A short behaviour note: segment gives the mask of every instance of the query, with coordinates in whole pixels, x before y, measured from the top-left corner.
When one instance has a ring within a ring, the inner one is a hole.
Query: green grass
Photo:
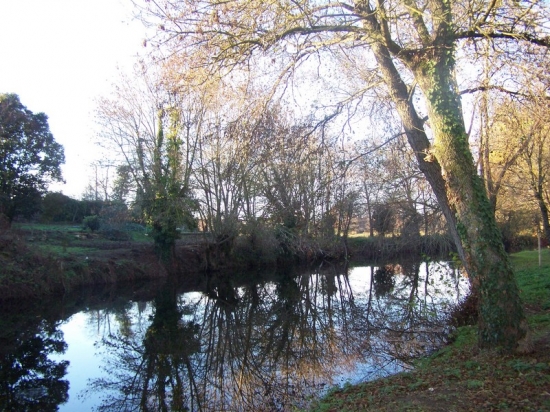
[[[74,235],[81,233],[91,233],[80,224],[54,223],[49,224],[41,223],[13,223],[13,229],[24,231],[29,241],[35,241],[41,243],[47,238],[46,242],[68,242],[69,244],[80,241]],[[122,231],[130,235],[130,240],[135,242],[146,243],[152,243],[153,239],[144,227],[136,224],[130,224],[122,227]],[[101,229],[94,234],[96,240],[110,240],[103,238]],[[68,236],[65,238],[62,236]]]
[[[11,226],[15,229],[23,230],[27,231],[48,232],[54,231],[63,232],[80,232],[83,230],[82,225],[78,224],[54,224],[32,223],[15,223]]]
[[[525,251],[517,253],[511,256],[516,273],[518,284],[523,302],[528,305],[534,305],[541,306],[542,309],[550,309],[550,250],[546,249],[541,252],[542,260],[541,265],[539,268],[538,251]]]
[[[536,249],[532,251],[524,251],[512,254],[511,257],[512,262],[516,271],[521,271],[527,269],[536,269],[539,267],[538,258],[539,253]],[[541,262],[542,264],[541,268],[546,268],[550,267],[550,249],[545,248],[541,250]]]
[[[130,232],[132,239],[132,241],[139,242],[153,242],[153,237],[148,234],[144,232],[141,232],[134,231]]]
[[[91,252],[97,251],[97,248],[71,246],[49,245],[45,244],[41,244],[36,246],[42,253],[47,254],[52,254],[57,255],[62,257],[75,256],[83,256]]]

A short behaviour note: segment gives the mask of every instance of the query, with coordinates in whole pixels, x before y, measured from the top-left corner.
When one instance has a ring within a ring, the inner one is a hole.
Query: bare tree
[[[175,242],[178,236],[177,227],[182,224],[193,225],[192,213],[193,205],[189,184],[190,176],[190,169],[196,149],[196,145],[192,129],[195,125],[195,117],[200,115],[200,104],[198,110],[192,94],[183,92],[181,85],[169,84],[151,70],[147,70],[143,64],[138,70],[134,78],[122,77],[111,98],[103,98],[98,103],[97,118],[102,128],[100,136],[101,142],[112,149],[119,156],[119,160],[128,167],[128,171],[136,185],[135,201],[141,209],[145,220],[152,226],[156,249],[163,258],[169,258],[173,254]]]
[[[550,109],[548,102],[539,100],[539,102],[529,105],[523,113],[523,118],[515,132],[527,142],[526,148],[523,152],[521,162],[518,168],[519,174],[528,185],[537,205],[545,237],[550,243],[550,129],[549,125]]]
[[[522,51],[549,47],[546,4],[541,1],[522,3],[514,2],[432,1],[428,2],[411,0],[338,2],[296,1],[197,2],[181,0],[170,2],[148,2],[146,19],[159,27],[160,38],[175,50],[192,54],[197,64],[223,74],[241,65],[254,63],[256,58],[265,65],[270,61],[285,60],[291,68],[314,55],[324,56],[336,49],[355,50],[360,49],[366,53],[365,64],[374,68],[383,87],[400,117],[409,142],[416,155],[419,166],[431,185],[447,220],[460,255],[481,297],[479,329],[479,341],[482,346],[502,345],[512,349],[525,334],[524,317],[514,276],[481,180],[477,173],[469,146],[455,74],[457,47],[466,43],[492,42],[505,49]],[[422,109],[428,114],[429,124],[423,119]]]

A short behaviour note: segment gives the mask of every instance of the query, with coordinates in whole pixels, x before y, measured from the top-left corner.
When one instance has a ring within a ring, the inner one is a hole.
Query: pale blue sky
[[[131,67],[138,53],[143,53],[142,45],[146,31],[141,23],[132,19],[132,5],[130,0],[0,0],[0,92],[18,93],[23,104],[34,112],[45,112],[49,117],[50,128],[56,140],[65,147],[66,163],[63,168],[66,185],[56,185],[53,189],[60,190],[65,194],[79,198],[88,182],[90,173],[89,164],[98,157],[93,142],[95,134],[93,115],[95,98],[109,93],[110,87],[116,78],[118,67],[125,71]]]

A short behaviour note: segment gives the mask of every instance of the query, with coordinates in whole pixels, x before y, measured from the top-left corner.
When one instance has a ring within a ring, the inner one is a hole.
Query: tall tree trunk
[[[469,274],[480,297],[478,332],[479,343],[483,347],[501,346],[512,350],[526,334],[526,328],[523,308],[514,274],[507,254],[504,249],[501,233],[498,229],[493,211],[481,178],[477,173],[463,120],[460,99],[454,86],[452,56],[453,51],[452,47],[442,47],[440,55],[433,56],[416,66],[415,77],[427,98],[428,113],[434,137],[434,142],[431,152],[441,166],[450,207],[456,211],[456,224],[463,246]]]
[[[540,185],[539,190],[533,189],[534,196],[536,199],[539,207],[543,228],[544,235],[548,243],[550,244],[550,226],[549,213],[548,208],[544,200],[542,192],[542,185]]]
[[[429,50],[431,54],[411,56],[405,60],[414,73],[416,81],[426,96],[430,125],[435,140],[432,147],[425,132],[423,122],[419,117],[411,100],[412,91],[408,90],[392,60],[389,50],[380,41],[371,46],[392,99],[401,118],[409,143],[415,152],[421,169],[434,191],[448,224],[450,232],[463,263],[469,275],[474,292],[479,294],[480,300],[479,309],[478,340],[480,347],[492,347],[501,346],[513,350],[526,333],[524,314],[515,277],[503,245],[502,238],[482,181],[477,173],[469,146],[467,133],[463,122],[460,99],[454,87],[453,72],[453,43],[443,45],[439,50]],[[373,22],[371,29],[376,29]]]
[[[533,148],[526,153],[526,157],[533,194],[538,204],[543,226],[544,236],[550,244],[550,224],[548,207],[544,195],[544,178],[545,170],[543,162],[544,156],[544,151],[543,151],[545,140],[538,137],[536,140],[536,145],[533,141]]]
[[[368,219],[369,227],[369,233],[370,237],[374,237],[374,224],[372,216],[372,206],[370,200],[370,195],[368,187],[365,181],[363,184],[365,195],[367,210]]]
[[[430,156],[430,149],[431,145],[424,129],[424,122],[418,115],[411,101],[409,90],[402,80],[389,52],[386,47],[379,43],[374,43],[372,47],[381,72],[397,110],[401,118],[408,142],[414,151],[420,168],[433,190],[447,222],[449,232],[457,249],[460,258],[469,273],[469,262],[462,246],[461,237],[457,229],[455,211],[451,206],[447,197],[446,183],[443,178],[440,164]]]

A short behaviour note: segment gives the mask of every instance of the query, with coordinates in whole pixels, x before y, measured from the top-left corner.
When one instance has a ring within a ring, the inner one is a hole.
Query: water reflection
[[[456,272],[444,264],[411,262],[353,269],[330,267],[319,269],[315,274],[287,274],[274,281],[236,285],[228,276],[211,277],[201,293],[178,294],[173,280],[169,280],[153,301],[149,319],[144,322],[145,303],[122,306],[116,313],[101,310],[93,314],[93,321],[105,334],[99,345],[103,352],[105,375],[92,381],[87,396],[100,395],[98,410],[211,411],[239,410],[248,411],[283,411],[305,406],[326,387],[338,383],[337,379],[350,380],[367,379],[408,367],[412,358],[441,344],[447,332],[444,322],[448,305],[461,297],[466,287]]]
[[[89,391],[100,393],[103,399],[97,410],[122,410],[126,411],[137,410],[173,411],[186,410],[182,405],[188,405],[193,409],[201,409],[200,403],[195,406],[195,401],[201,399],[196,395],[197,386],[193,379],[190,358],[200,347],[197,337],[199,325],[183,321],[184,305],[180,305],[176,286],[169,280],[155,297],[153,304],[155,309],[151,317],[149,326],[144,330],[141,316],[136,317],[140,320],[136,324],[132,324],[128,306],[125,312],[116,314],[120,325],[117,332],[107,334],[101,344],[108,355],[105,358],[105,376],[94,380]],[[145,308],[142,302],[137,308],[140,315]],[[104,316],[105,322],[110,316]]]
[[[66,348],[62,333],[58,329],[58,323],[39,319],[34,322],[15,314],[11,317],[4,317],[1,323],[0,342],[0,411],[57,411],[59,405],[67,401],[68,395],[69,382],[63,379],[67,371],[68,361],[53,361],[48,357],[55,353],[63,353]]]

